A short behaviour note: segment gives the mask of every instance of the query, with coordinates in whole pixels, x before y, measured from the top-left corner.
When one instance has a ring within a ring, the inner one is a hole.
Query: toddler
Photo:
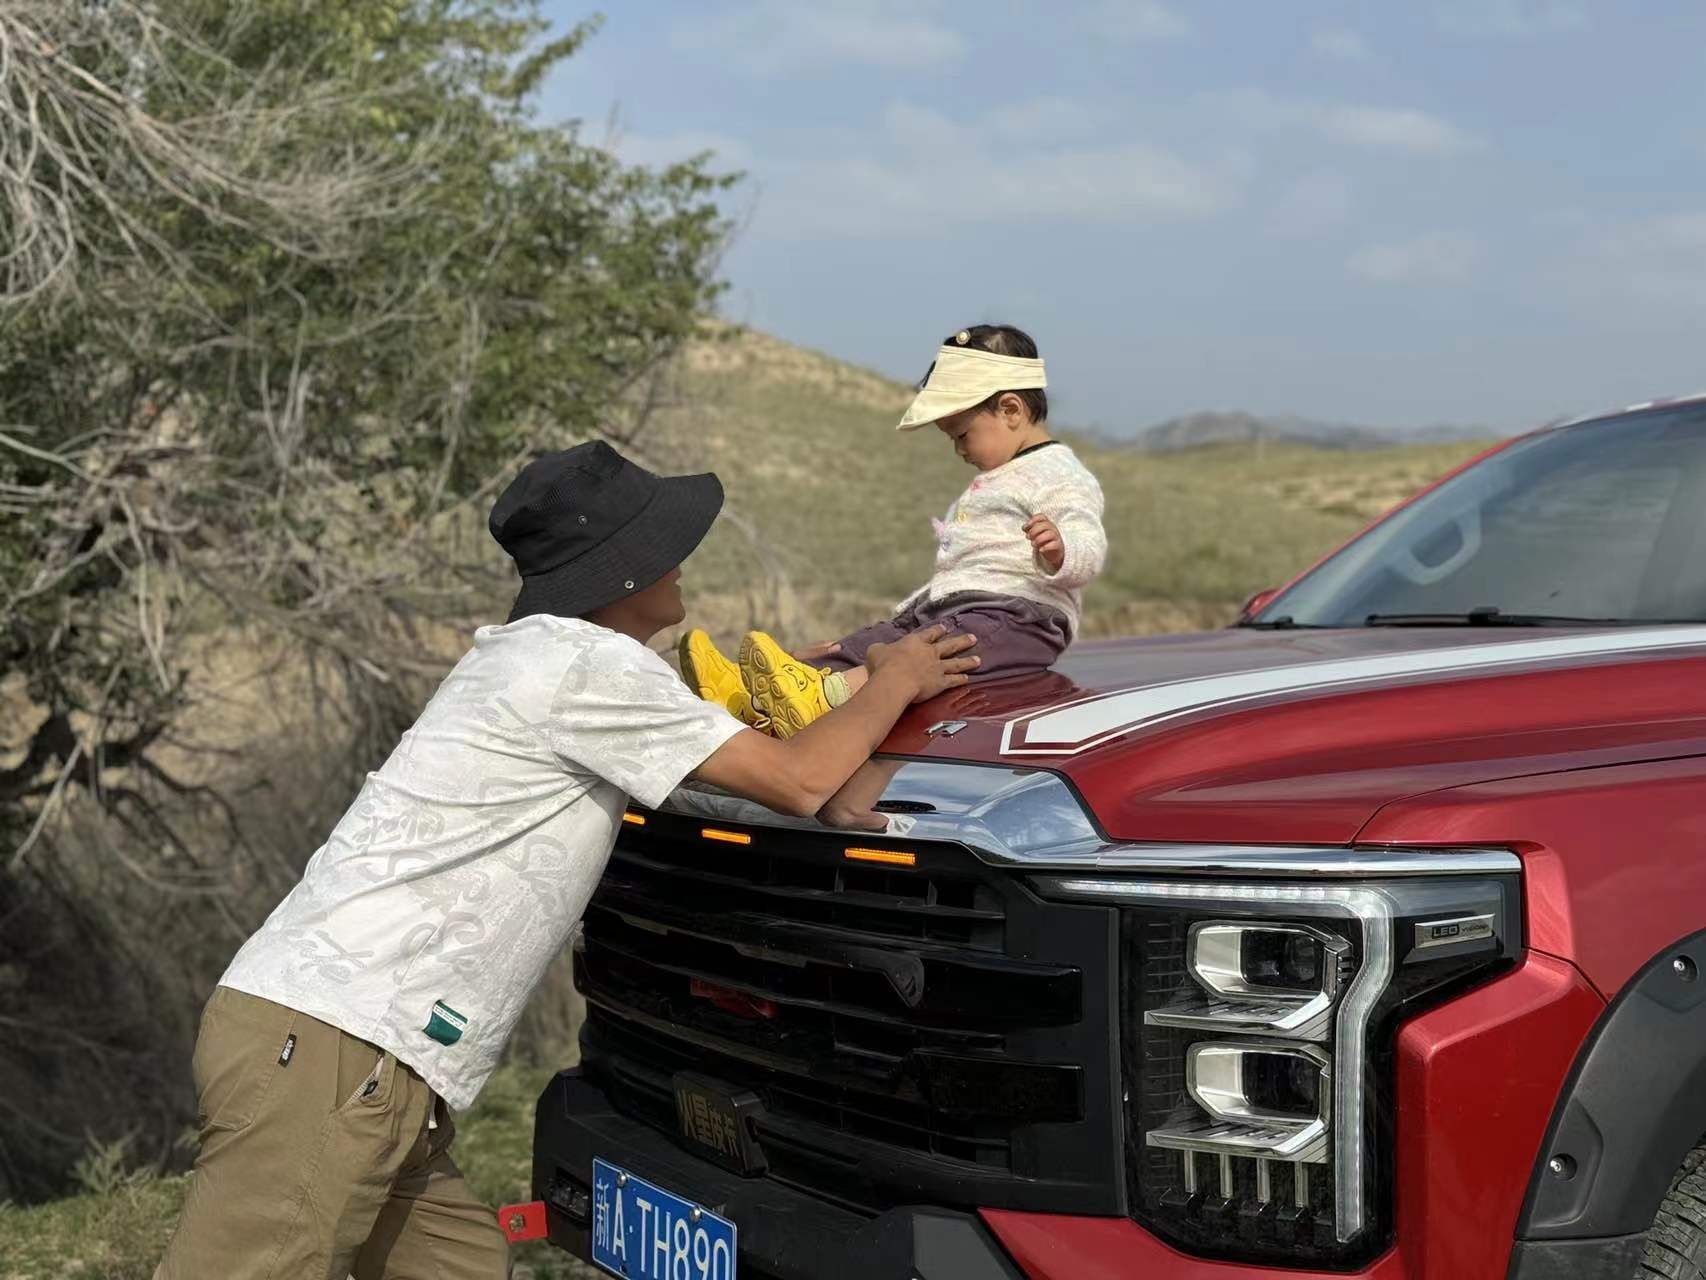
[[[852,696],[864,684],[868,648],[937,624],[977,637],[975,681],[1049,667],[1071,640],[1079,623],[1082,590],[1102,568],[1106,552],[1101,488],[1092,473],[1048,430],[1045,367],[1030,336],[1008,325],[978,325],[947,338],[896,429],[910,432],[933,424],[978,473],[941,520],[933,520],[937,544],[935,572],[926,584],[898,605],[896,614],[841,639],[791,655],[763,632],[750,632],[741,642],[737,663],[720,653],[705,632],[693,629],[680,640],[682,677],[704,698],[721,703],[742,719],[785,739]]]

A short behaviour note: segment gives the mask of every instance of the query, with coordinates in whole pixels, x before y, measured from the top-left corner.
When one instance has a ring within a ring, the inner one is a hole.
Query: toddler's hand
[[[1058,572],[1064,561],[1064,545],[1060,532],[1051,520],[1042,515],[1035,515],[1024,525],[1024,531],[1031,544],[1036,555],[1051,572]]]

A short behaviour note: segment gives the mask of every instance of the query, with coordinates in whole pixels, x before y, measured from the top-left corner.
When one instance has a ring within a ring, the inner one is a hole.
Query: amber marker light
[[[646,825],[647,819],[643,815],[629,811],[623,814],[622,821],[627,824],[642,826]]]
[[[916,867],[917,857],[913,852],[850,847],[844,850],[844,856],[850,860],[908,867]]]
[[[753,842],[751,834],[729,831],[708,827],[702,829],[701,834],[704,839],[742,845],[749,845]]]

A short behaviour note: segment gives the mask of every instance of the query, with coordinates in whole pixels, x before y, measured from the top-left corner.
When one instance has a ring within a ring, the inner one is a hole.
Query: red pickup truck
[[[1683,400],[1546,429],[1499,447],[1413,499],[1221,632],[1080,644],[1052,672],[964,688],[914,711],[884,745],[888,781],[870,831],[838,831],[688,788],[658,811],[631,811],[580,943],[577,978],[589,1006],[582,1065],[553,1079],[537,1108],[533,1180],[555,1242],[635,1280],[1228,1280],[1269,1276],[1431,1280],[1699,1277],[1706,1260],[1706,591],[1706,401]]]

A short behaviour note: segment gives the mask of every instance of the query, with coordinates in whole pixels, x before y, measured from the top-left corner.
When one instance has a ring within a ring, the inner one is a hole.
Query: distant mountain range
[[[1204,411],[1177,417],[1144,428],[1130,436],[1102,436],[1109,445],[1153,452],[1168,452],[1215,445],[1273,443],[1298,444],[1327,449],[1360,450],[1388,448],[1399,445],[1453,442],[1495,438],[1499,433],[1487,427],[1446,424],[1392,429],[1312,420],[1290,415],[1264,416],[1238,411],[1226,412]]]

